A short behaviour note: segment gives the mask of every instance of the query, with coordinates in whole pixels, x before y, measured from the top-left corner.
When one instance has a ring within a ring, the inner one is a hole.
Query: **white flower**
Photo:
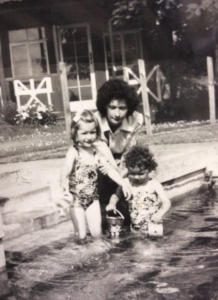
[[[42,117],[41,114],[37,114],[37,117],[39,120],[43,118]]]

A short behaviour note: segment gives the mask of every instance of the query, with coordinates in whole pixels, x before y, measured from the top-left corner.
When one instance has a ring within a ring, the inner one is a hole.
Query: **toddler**
[[[160,223],[165,215],[169,210],[171,206],[171,203],[162,186],[157,180],[153,178],[155,176],[149,176],[156,170],[157,164],[153,158],[153,156],[147,147],[133,146],[125,155],[125,161],[128,173],[125,180],[129,184],[132,195],[128,201],[131,223],[131,230],[139,230],[148,234],[148,228],[149,222],[153,222]],[[116,205],[122,195],[120,188],[118,187],[115,194],[112,195],[108,204],[105,210],[116,210]]]

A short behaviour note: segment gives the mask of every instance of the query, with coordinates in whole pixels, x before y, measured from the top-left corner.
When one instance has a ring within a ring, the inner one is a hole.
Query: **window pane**
[[[26,41],[27,39],[26,30],[24,29],[25,30],[21,30],[9,31],[9,41],[11,42],[15,42]]]
[[[119,66],[120,65],[122,65],[122,53],[120,51],[116,51],[115,53],[114,51],[114,60],[115,64]]]
[[[45,32],[44,28],[30,28],[32,29],[27,29],[27,34],[28,40],[33,40],[44,39],[45,37]]]
[[[75,44],[76,48],[77,57],[78,56],[87,56],[88,54],[88,44],[85,42],[80,42]]]
[[[71,73],[75,73],[76,75],[77,71],[77,65],[75,59],[67,59],[65,62],[66,66],[67,74]]]
[[[73,87],[78,86],[77,75],[76,73],[70,73],[69,75],[68,73],[67,79],[68,83],[68,87]]]
[[[91,87],[85,87],[81,88],[81,100],[92,100],[92,94]]]
[[[81,80],[83,79],[91,81],[90,80],[90,69],[88,64],[83,63],[79,63],[78,65],[79,69],[79,79]]]
[[[29,71],[28,62],[26,61],[22,61],[18,62],[14,62],[13,66],[14,68],[14,76],[27,76],[29,75]]]
[[[62,44],[67,43],[74,43],[75,39],[75,36],[74,35],[76,31],[76,29],[72,28],[64,28],[60,30],[61,34],[61,42]]]
[[[47,73],[47,69],[46,60],[44,59],[35,59],[31,61],[32,69],[32,74],[35,75],[40,74]]]
[[[45,51],[44,44],[42,43],[38,43],[40,44],[31,44],[29,45],[30,55],[31,59],[44,58],[45,58]]]
[[[137,52],[133,50],[127,50],[125,51],[126,63],[129,64],[130,64],[137,61],[138,57],[139,57]]]
[[[72,44],[65,43],[67,44],[63,44],[62,47],[63,51],[63,55],[64,59],[68,58],[72,58],[76,56],[75,53],[75,46]]]
[[[136,34],[130,33],[132,34],[124,34],[124,39],[125,49],[134,49],[132,48],[138,49],[139,47],[139,35],[135,33]]]
[[[83,28],[81,27],[79,28],[74,29],[75,33],[75,41],[78,42],[87,42],[87,29],[83,27]]]
[[[78,88],[72,88],[74,89],[69,89],[69,95],[70,101],[79,101],[79,92]]]
[[[29,60],[26,58],[28,57],[27,54],[27,49],[26,45],[21,45],[17,46],[13,46],[11,47],[12,53],[12,58],[13,62],[27,60],[25,61]]]
[[[47,66],[45,57],[45,53],[44,44],[42,43],[30,44],[29,47],[31,62],[32,70],[32,74],[34,75],[38,74],[47,73]]]
[[[121,39],[120,35],[114,35],[113,39],[113,43],[114,51],[121,51]]]

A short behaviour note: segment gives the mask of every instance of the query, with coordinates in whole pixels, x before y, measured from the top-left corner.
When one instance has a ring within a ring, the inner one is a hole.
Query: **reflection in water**
[[[0,274],[0,300],[16,300],[16,298],[14,297],[12,292],[9,286],[8,277],[8,275],[6,271],[1,271]]]
[[[88,243],[95,250],[92,255],[86,256],[87,245],[75,245],[70,238],[66,238],[47,247],[42,247],[22,257],[12,256],[8,263],[14,264],[13,268],[9,268],[10,282],[17,299],[45,300],[49,299],[56,300],[70,299],[83,300],[89,299],[110,300],[120,299],[124,300],[131,299],[161,300],[165,299],[186,300],[207,300],[218,299],[217,285],[218,277],[218,251],[217,247],[218,213],[218,197],[214,194],[204,194],[188,196],[174,204],[164,223],[165,229],[165,234],[163,238],[146,238],[138,234],[131,234],[125,231],[121,238],[112,240],[108,237],[101,241],[94,241],[90,239]]]

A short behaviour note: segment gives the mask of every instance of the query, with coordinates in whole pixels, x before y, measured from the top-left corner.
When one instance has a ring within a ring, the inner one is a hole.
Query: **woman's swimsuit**
[[[72,192],[73,197],[73,201],[71,205],[71,207],[82,207],[85,211],[94,201],[99,200],[99,198],[97,190],[97,183],[98,173],[97,168],[98,168],[97,164],[97,159],[94,160],[96,161],[95,165],[91,164],[89,165],[83,162],[79,152],[78,150],[78,155],[75,162],[75,166],[69,176],[69,190],[71,194]],[[96,158],[96,155],[94,151],[95,158]]]
[[[147,190],[146,186],[132,186],[130,182],[131,188],[132,196],[130,200],[129,201],[129,208],[131,220],[131,228],[137,230],[148,231],[148,224],[151,219],[152,215],[158,210],[159,206],[159,200],[156,194],[157,193],[152,193]]]

